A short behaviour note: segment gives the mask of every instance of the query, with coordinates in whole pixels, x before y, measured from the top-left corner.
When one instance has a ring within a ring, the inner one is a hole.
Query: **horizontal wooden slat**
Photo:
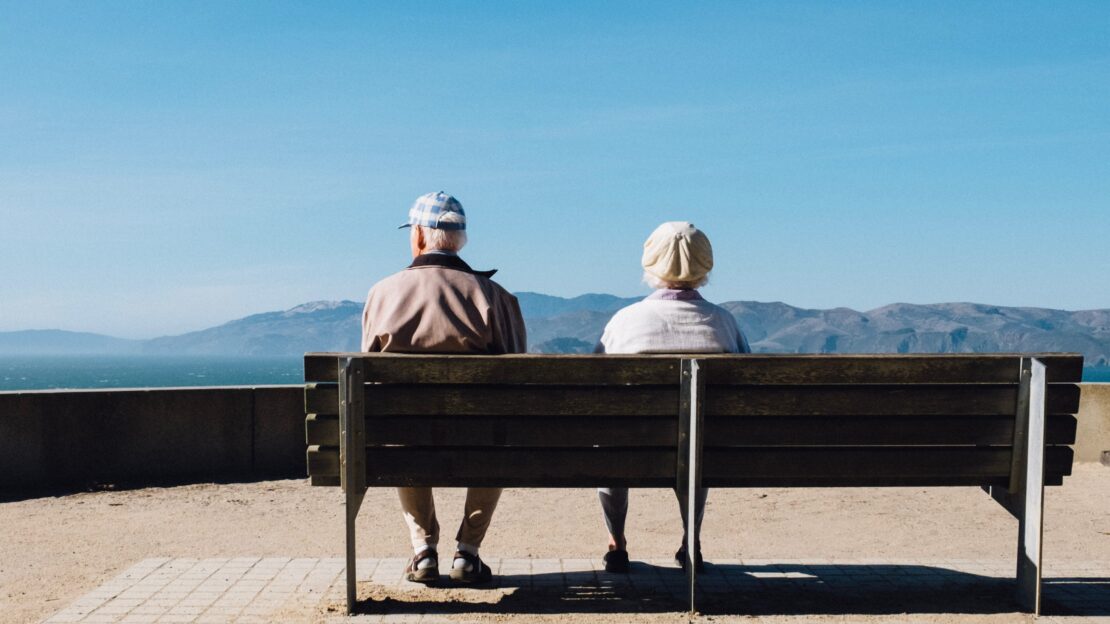
[[[339,446],[340,439],[339,421],[337,415],[306,414],[305,426],[306,442],[309,445]]]
[[[798,448],[706,449],[703,476],[707,487],[833,486],[850,487],[917,485],[981,485],[1002,483],[1008,480],[1012,454],[1008,448],[900,447],[865,448]],[[1067,447],[1045,447],[1045,475],[1065,475],[1071,472],[1072,450]]]
[[[572,487],[620,486],[639,487],[673,487],[675,480],[676,451],[672,450],[606,449],[501,449],[495,452],[460,449],[447,451],[413,450],[385,447],[370,449],[367,454],[368,481],[377,485],[403,486],[420,484],[431,486]]]
[[[1016,411],[1017,387],[1005,385],[905,385],[880,385],[876,386],[708,386],[705,393],[705,411],[708,417],[739,415],[902,415],[933,415],[956,414],[983,415],[1014,415]],[[1055,414],[1070,414],[1077,412],[1079,396],[1078,385],[1059,384],[1048,387],[1047,412]]]
[[[306,354],[304,358],[304,381],[307,383],[338,382],[338,354],[329,353],[327,354]]]
[[[804,416],[777,416],[709,419],[705,424],[706,446],[721,446],[986,445],[1006,446],[1012,443],[1014,421],[1012,417],[942,416],[856,416],[836,418]],[[465,417],[380,417],[369,422],[367,445],[521,446],[663,446],[677,443],[677,418],[598,418],[554,417],[548,418],[479,416]],[[307,444],[334,446],[339,444],[338,417],[311,414],[306,420]],[[1046,426],[1046,445],[1074,444],[1077,421],[1074,416],[1049,416]]]
[[[404,416],[375,418],[367,422],[367,446],[396,445],[569,447],[614,446],[622,447],[673,446],[677,444],[677,418],[593,417],[539,417],[474,416],[462,418],[450,416]],[[308,444],[338,445],[339,435],[338,417],[312,415],[305,423]]]
[[[328,353],[330,354],[306,354],[304,357],[304,381],[307,383],[324,382],[338,382],[337,354]]]
[[[1078,384],[1068,383],[1047,384],[1046,414],[1078,414],[1081,394],[1081,388]]]
[[[1008,482],[1011,453],[1007,448],[972,447],[766,448],[706,449],[703,474],[707,487],[837,486],[850,487],[918,485],[926,486],[991,485]],[[607,485],[637,487],[672,487],[675,479],[675,451],[658,449],[520,449],[508,448],[485,450],[458,448],[440,450],[416,447],[382,447],[367,449],[368,484],[376,486],[592,487]],[[337,476],[339,472],[339,453],[335,447],[311,447],[308,456],[309,473],[315,477]],[[1046,480],[1052,484],[1071,473],[1072,450],[1065,446],[1046,447]]]
[[[678,363],[684,356],[702,359],[710,383],[754,384],[923,383],[1010,383],[1017,379],[1017,362],[1023,357],[1036,357],[1046,363],[1048,382],[1079,382],[1082,375],[1082,356],[1074,353],[994,354],[848,354],[826,355],[771,354],[605,355],[542,355],[534,354],[483,356],[312,353],[305,356],[305,379],[309,382],[333,382],[337,380],[337,357],[356,356],[366,358],[368,379],[383,382],[446,383],[632,384],[660,384],[677,383]]]
[[[977,416],[885,416],[850,416],[831,418],[824,416],[735,417],[707,418],[704,427],[706,447],[749,446],[812,446],[919,445],[984,445],[1007,446],[1013,443],[1014,416],[985,417]],[[1046,425],[1046,444],[1072,444],[1075,440],[1076,420],[1073,416],[1049,416]]]
[[[1022,355],[1017,354],[857,355],[760,355],[698,356],[708,384],[759,385],[901,384],[1012,383],[1017,381]],[[1049,382],[1078,382],[1082,375],[1082,355],[1042,355]]]
[[[340,472],[339,453],[339,447],[311,445],[307,447],[306,456],[308,477],[334,477],[338,478]]]
[[[415,447],[375,447],[367,450],[368,486],[569,487],[626,486],[631,487],[673,487],[675,480],[676,452],[670,449],[630,449],[608,448],[586,449],[513,449],[476,450],[461,448],[434,450]],[[310,475],[329,476],[339,474],[339,454],[336,448],[312,447],[309,453]]]
[[[708,386],[705,396],[705,411],[710,416],[747,415],[939,415],[956,413],[975,415],[1013,415],[1016,410],[1017,387],[998,385],[882,386]],[[549,387],[448,385],[368,384],[366,390],[367,416],[412,414],[493,415],[523,415],[553,413],[581,415],[670,415],[677,411],[678,389],[666,386],[609,386],[603,387],[553,386]],[[1047,412],[1051,414],[1072,414],[1078,410],[1079,386],[1072,384],[1053,384],[1048,387]],[[325,414],[338,412],[338,389],[333,385],[306,386],[306,412]]]
[[[1026,354],[1026,357],[1033,357],[1039,359],[1046,367],[1046,382],[1051,383],[1077,383],[1082,380],[1083,372],[1083,355],[1076,353],[1042,353],[1040,354]]]
[[[958,413],[985,415],[1013,414],[1016,409],[1016,385],[962,385],[786,386],[709,386],[706,391],[707,414],[801,414],[824,415],[847,414],[935,414]],[[516,386],[367,384],[367,414],[385,415],[406,413],[433,414],[532,414],[560,412],[571,414],[617,415],[622,414],[661,415],[674,413],[678,401],[677,387],[665,386]],[[338,389],[335,383],[305,384],[305,413],[332,414],[338,413]],[[1049,384],[1047,413],[1072,414],[1078,411],[1080,388],[1074,384]]]
[[[366,411],[368,416],[415,415],[511,415],[520,416],[553,414],[587,416],[670,416],[677,413],[679,398],[678,386],[560,386],[428,385],[385,384],[366,386]]]
[[[305,410],[306,414],[319,414],[334,415],[338,414],[338,385],[334,383],[309,383],[305,385]]]
[[[674,356],[612,355],[550,355],[528,354],[494,356],[466,355],[455,356],[410,354],[306,354],[305,359],[305,380],[311,382],[329,382],[337,380],[337,358],[350,355],[363,356],[366,362],[366,380],[383,383],[464,384],[470,383],[543,384],[573,385],[678,384],[680,359]]]
[[[678,387],[660,386],[514,386],[367,384],[365,396],[366,412],[369,417],[397,415],[539,415],[555,413],[584,416],[655,416],[676,414],[678,407]],[[337,413],[338,389],[334,385],[306,388],[306,412],[322,414]]]

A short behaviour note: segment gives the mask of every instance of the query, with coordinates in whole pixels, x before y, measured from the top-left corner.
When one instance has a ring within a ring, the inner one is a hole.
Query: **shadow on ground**
[[[791,615],[994,614],[1021,611],[1014,598],[1015,580],[927,566],[903,565],[711,565],[699,578],[698,611],[703,614]],[[632,574],[622,575],[588,571],[557,573],[511,574],[498,577],[494,586],[483,589],[445,586],[402,590],[361,583],[359,613],[440,615],[592,613],[602,614],[687,612],[688,606],[685,574],[678,569],[634,562]],[[1043,615],[1110,615],[1110,578],[1046,578],[1044,584]],[[330,605],[329,610],[341,610],[341,605]]]
[[[1046,615],[1110,616],[1110,577],[1064,577],[1060,578],[1043,578],[1043,588],[1046,605],[1042,611]]]
[[[304,481],[303,468],[295,472],[287,471],[257,471],[246,474],[236,474],[171,477],[152,477],[139,479],[104,481],[91,481],[82,483],[35,485],[24,488],[0,488],[0,503],[16,502],[41,498],[59,497],[84,493],[125,491],[149,488],[167,488],[192,485],[216,485],[257,483],[266,481],[299,479]]]

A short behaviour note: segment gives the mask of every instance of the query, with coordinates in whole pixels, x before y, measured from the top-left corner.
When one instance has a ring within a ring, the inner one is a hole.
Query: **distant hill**
[[[144,342],[142,349],[144,353],[161,354],[224,355],[296,355],[311,351],[357,351],[360,347],[360,330],[362,304],[349,301],[319,301],[304,304],[281,312],[269,312],[238,319],[216,327],[175,336],[157,338]]]
[[[920,305],[898,303],[863,312],[842,308],[822,310],[796,308],[782,303],[730,302],[721,304],[734,315],[757,352],[821,353],[944,353],[1061,351],[1083,353],[1088,366],[1110,366],[1110,310],[1066,311],[1040,308],[1006,307],[969,303],[951,303]]]
[[[525,319],[544,319],[575,312],[585,311],[607,313],[612,313],[640,299],[638,298],[622,298],[607,294],[586,294],[570,298],[566,298],[530,292],[513,293],[518,299]]]
[[[1040,308],[1006,307],[970,303],[894,304],[864,312],[843,308],[805,309],[778,302],[733,301],[721,304],[734,315],[756,352],[817,353],[933,353],[1071,351],[1083,353],[1089,366],[1110,366],[1110,310],[1066,311]],[[214,355],[298,355],[308,351],[357,351],[362,304],[350,301],[310,302],[285,311],[257,314],[204,330],[144,341],[131,341],[96,335],[52,330],[0,333],[0,354],[127,353]],[[604,294],[591,294],[568,298],[525,292],[517,294],[528,326],[530,349],[535,352],[584,353],[591,352],[613,312],[637,300]]]
[[[283,312],[271,312],[249,316],[216,327],[180,335],[153,339],[145,342],[142,346],[143,353],[170,353],[204,355],[298,355],[308,351],[350,351],[359,349],[362,304],[351,301],[320,301],[301,305]],[[530,344],[534,352],[590,352],[600,335],[602,328],[615,311],[639,299],[621,298],[606,294],[589,294],[571,298],[564,298],[527,292],[517,294],[528,327]]]
[[[142,342],[117,338],[100,334],[49,329],[51,330],[26,330],[10,332],[0,332],[0,354],[15,355],[92,355],[137,353],[141,350]]]

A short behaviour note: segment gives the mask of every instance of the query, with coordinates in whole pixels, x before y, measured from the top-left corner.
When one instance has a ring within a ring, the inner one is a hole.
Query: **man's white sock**
[[[457,551],[461,553],[465,553],[473,555],[476,557],[478,556],[478,547],[460,542],[457,544]],[[462,569],[469,570],[474,567],[465,559],[460,557],[453,560],[453,569]]]
[[[427,569],[438,565],[435,556],[421,560],[417,566],[417,569]],[[433,546],[425,544],[418,547],[414,547],[414,554],[419,555],[427,550],[434,550]]]

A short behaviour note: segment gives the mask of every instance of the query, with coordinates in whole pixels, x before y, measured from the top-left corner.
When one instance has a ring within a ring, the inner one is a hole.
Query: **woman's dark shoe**
[[[686,569],[688,554],[684,544],[675,554],[675,562],[684,570]],[[705,568],[704,560],[700,548],[695,553],[695,572],[704,572]]]
[[[629,573],[630,569],[629,557],[626,550],[610,550],[603,556],[604,568],[606,572],[615,573]]]

